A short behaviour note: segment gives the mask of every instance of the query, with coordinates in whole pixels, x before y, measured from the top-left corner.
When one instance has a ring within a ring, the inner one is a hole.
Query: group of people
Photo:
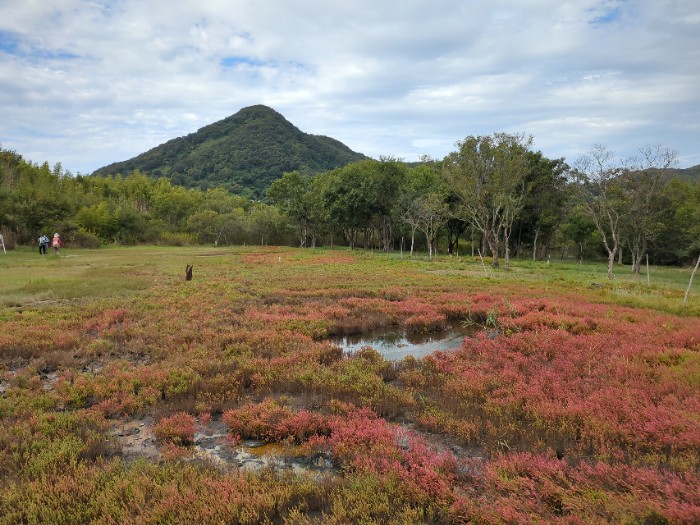
[[[39,254],[46,254],[49,245],[54,248],[55,254],[58,255],[63,244],[59,234],[55,233],[52,239],[49,239],[46,235],[42,234],[38,239],[39,247]]]

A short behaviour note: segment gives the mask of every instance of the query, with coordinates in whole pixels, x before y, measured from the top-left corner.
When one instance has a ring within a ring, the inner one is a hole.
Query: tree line
[[[596,145],[570,167],[563,159],[549,159],[532,148],[532,136],[496,132],[488,136],[470,136],[456,144],[457,149],[441,160],[426,158],[413,165],[391,157],[364,160],[312,176],[289,171],[270,185],[263,201],[254,201],[220,188],[204,190],[183,188],[163,177],[154,179],[138,171],[116,176],[74,176],[59,165],[27,163],[17,152],[0,149],[0,229],[8,246],[32,244],[40,234],[59,230],[70,244],[94,248],[106,243],[215,244],[290,244],[309,247],[338,245],[412,253],[421,249],[431,257],[440,250],[452,254],[488,257],[493,267],[508,266],[511,257],[547,258],[551,257],[608,258],[610,279],[615,261],[629,263],[636,273],[647,258],[654,264],[690,264],[700,251],[700,183],[666,176],[675,162],[675,151],[658,146],[641,148],[639,158],[619,159],[604,146]]]

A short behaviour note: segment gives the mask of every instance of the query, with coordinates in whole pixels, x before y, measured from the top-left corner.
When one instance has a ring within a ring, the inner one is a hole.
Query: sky
[[[57,164],[74,174],[87,174],[107,164],[128,159],[176,137],[184,136],[253,104],[267,104],[305,133],[329,136],[370,157],[391,156],[412,162],[424,155],[439,159],[457,149],[456,142],[470,136],[502,132],[532,134],[535,148],[550,158],[565,158],[570,164],[600,143],[621,159],[636,155],[642,147],[660,145],[677,150],[677,168],[700,165],[700,1],[694,0],[131,0],[0,0],[0,147],[15,151],[31,162]]]

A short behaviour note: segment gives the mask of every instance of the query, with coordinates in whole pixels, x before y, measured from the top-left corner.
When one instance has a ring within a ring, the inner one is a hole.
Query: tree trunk
[[[532,260],[534,261],[536,260],[537,248],[537,243],[539,231],[539,228],[535,229],[535,234],[533,246],[533,253]]]
[[[642,233],[637,241],[636,245],[634,252],[635,252],[633,260],[633,273],[640,274],[641,269],[642,257],[646,252],[647,248],[646,243],[646,238]]]
[[[492,266],[495,270],[499,268],[499,253],[500,243],[498,234],[494,235],[491,231],[489,234],[484,236],[487,242],[492,255]]]
[[[509,228],[503,228],[504,246],[504,256],[505,268],[509,270],[510,250],[510,243],[509,245],[511,229]]]
[[[346,237],[348,242],[348,244],[351,250],[355,250],[356,240],[356,230],[352,228],[351,229],[345,230],[344,231]]]
[[[614,276],[613,270],[615,261],[616,250],[614,249],[608,251],[608,265],[607,276],[609,280],[613,280]]]
[[[614,278],[613,272],[615,260],[615,256],[617,252],[620,247],[619,237],[614,227],[610,229],[612,230],[610,237],[610,242],[608,242],[608,238],[603,229],[599,228],[602,236],[603,242],[605,248],[608,253],[608,279],[611,280]]]
[[[388,217],[382,217],[382,250],[385,252],[389,252],[391,246],[392,240],[392,234],[391,223]]]
[[[306,246],[307,234],[307,226],[305,222],[302,222],[301,226],[300,235],[300,247],[304,247]]]
[[[447,232],[448,253],[452,255],[458,254],[459,246],[459,239],[462,233],[466,230],[468,223],[464,221],[452,218],[446,222]]]
[[[685,307],[688,298],[692,285],[694,277],[700,265],[700,256],[699,254],[694,268],[691,274],[691,275],[687,289],[685,293],[684,299],[683,302],[683,307]]]

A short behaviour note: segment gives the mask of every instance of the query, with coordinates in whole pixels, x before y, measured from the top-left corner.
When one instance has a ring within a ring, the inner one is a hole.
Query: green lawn
[[[25,248],[10,251],[0,257],[0,306],[22,307],[78,301],[84,298],[105,298],[124,295],[145,289],[158,282],[184,278],[185,264],[195,264],[195,277],[202,268],[219,263],[216,256],[251,251],[256,247],[236,248],[139,246],[135,247],[109,247],[95,250],[79,249],[64,249],[58,257],[51,253],[41,257],[36,250]],[[683,315],[700,315],[700,278],[695,280],[685,308],[682,304],[692,268],[650,266],[648,278],[644,267],[641,275],[632,274],[628,265],[615,267],[615,280],[607,280],[607,270],[604,262],[537,261],[513,259],[509,269],[493,270],[487,263],[485,269],[478,258],[439,256],[430,261],[419,255],[411,259],[407,255],[358,252],[357,256],[384,259],[386,263],[431,273],[469,276],[487,288],[499,285],[529,285],[533,293],[552,291],[583,293],[601,302],[657,309]],[[279,248],[280,253],[293,253],[298,260],[323,252],[325,249],[293,251],[287,248]]]

